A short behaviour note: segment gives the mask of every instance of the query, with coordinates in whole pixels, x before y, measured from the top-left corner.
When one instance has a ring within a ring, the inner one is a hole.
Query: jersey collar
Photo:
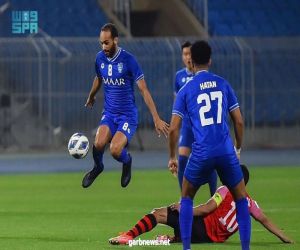
[[[107,58],[110,62],[114,62],[118,57],[120,54],[122,49],[119,47],[117,47],[117,50],[114,56],[110,58],[107,57]]]
[[[189,75],[193,75],[193,72],[188,70],[187,66],[185,69],[185,70],[188,76]]]
[[[198,71],[194,74],[196,75],[200,74],[202,72],[208,72],[208,70],[202,70]]]

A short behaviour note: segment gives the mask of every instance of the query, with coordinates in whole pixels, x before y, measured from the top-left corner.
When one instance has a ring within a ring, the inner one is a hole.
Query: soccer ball
[[[84,134],[80,133],[76,133],[72,135],[68,143],[68,150],[71,156],[72,156],[77,159],[81,159],[85,157],[87,154],[89,150],[89,143],[88,139]]]

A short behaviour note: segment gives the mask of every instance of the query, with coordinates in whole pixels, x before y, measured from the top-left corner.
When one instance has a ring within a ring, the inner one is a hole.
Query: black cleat
[[[82,181],[82,187],[85,188],[89,187],[94,181],[97,177],[103,170],[104,169],[104,165],[102,163],[101,167],[98,167],[95,165],[92,170],[91,170],[87,173],[85,175]]]
[[[130,159],[128,163],[127,164],[123,164],[122,171],[121,181],[121,185],[122,187],[126,187],[129,183],[131,179],[131,170],[132,158],[130,154],[129,155]]]

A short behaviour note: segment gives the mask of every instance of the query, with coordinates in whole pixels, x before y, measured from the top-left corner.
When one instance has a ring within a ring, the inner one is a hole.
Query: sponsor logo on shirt
[[[109,77],[105,78],[106,77],[102,77],[102,82],[107,85],[116,85],[118,86],[125,85],[125,79],[123,78],[119,78],[113,79]]]

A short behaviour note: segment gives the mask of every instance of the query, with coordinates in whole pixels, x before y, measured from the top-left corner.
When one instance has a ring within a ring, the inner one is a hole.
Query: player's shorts
[[[204,222],[203,217],[199,216],[194,216],[193,219],[192,229],[191,242],[194,243],[209,243],[213,241],[208,237],[206,230],[206,228]],[[179,216],[179,212],[176,210],[172,210],[169,206],[167,209],[167,225],[173,228],[174,230],[174,234],[177,239],[180,239],[180,233]]]
[[[180,131],[180,135],[178,145],[180,147],[185,147],[192,148],[192,145],[194,141],[194,135],[190,123],[183,120],[183,122],[182,127]]]
[[[212,158],[208,159],[203,159],[196,157],[192,153],[187,164],[184,174],[185,178],[196,188],[198,188],[202,185],[204,185],[212,174],[215,169],[216,169],[222,183],[229,188],[233,188],[242,180],[243,176],[242,170],[241,170],[239,161],[235,153]]]
[[[127,138],[127,142],[129,143],[135,133],[137,128],[137,124],[136,119],[130,117],[124,116],[114,116],[110,115],[107,113],[103,113],[101,120],[99,125],[106,125],[109,127],[112,137],[114,136],[117,131],[119,131],[123,133]]]

